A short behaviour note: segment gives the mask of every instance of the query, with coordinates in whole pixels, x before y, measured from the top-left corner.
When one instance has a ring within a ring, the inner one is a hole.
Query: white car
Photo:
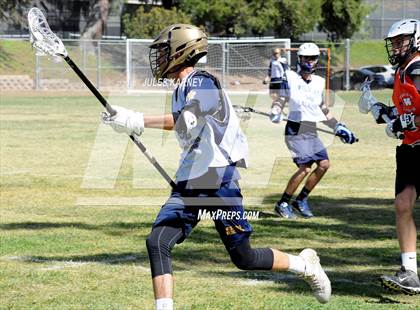
[[[386,86],[392,88],[393,86],[395,71],[391,65],[375,65],[373,66],[366,66],[359,68],[362,69],[366,69],[371,71],[378,75],[379,75],[383,76],[384,80]]]

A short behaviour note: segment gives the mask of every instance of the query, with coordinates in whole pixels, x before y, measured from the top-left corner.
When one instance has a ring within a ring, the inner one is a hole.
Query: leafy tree
[[[201,0],[179,0],[179,8],[190,16],[195,23],[205,25],[208,32],[214,35],[223,36],[266,35],[266,34],[279,36],[296,38],[303,33],[312,30],[320,18],[321,0],[309,0],[305,1],[291,0],[267,0],[263,1],[241,0],[215,0],[208,3]]]
[[[373,9],[369,5],[365,4],[363,0],[323,0],[322,9],[322,19],[318,27],[320,31],[326,32],[332,41],[338,41],[345,38],[351,38],[353,34],[362,28],[365,16]]]
[[[276,7],[280,17],[274,22],[274,30],[277,37],[289,37],[293,40],[297,40],[300,35],[313,30],[320,19],[321,13],[321,4],[322,0],[308,0],[304,1],[288,0],[284,0],[280,1],[275,1],[277,5]]]
[[[209,3],[201,0],[182,0],[179,5],[180,9],[191,17],[194,24],[204,25],[209,33],[220,36],[227,36],[235,34],[240,34],[244,32],[243,25],[237,21],[244,18],[243,14],[245,13],[244,6],[244,0],[214,0]]]
[[[100,39],[104,32],[108,17],[110,4],[110,0],[89,0],[89,8],[85,11],[85,15],[87,18],[87,22],[85,27],[82,32],[82,39]]]
[[[23,10],[25,6],[25,5],[29,4],[30,0],[0,0],[0,21],[6,21],[10,23],[21,23],[25,18],[23,15]]]
[[[276,1],[270,0],[266,1],[243,1],[245,2],[241,9],[242,13],[238,19],[238,23],[242,26],[239,28],[244,30],[245,34],[259,35],[270,34],[274,34],[273,26],[275,22],[280,16],[280,12],[276,8]],[[235,33],[238,34],[243,34],[241,33]]]
[[[267,31],[272,25],[273,20],[278,17],[278,13],[273,6],[274,0],[264,1],[230,0],[215,0],[208,3],[201,0],[181,0],[179,5],[180,9],[188,14],[192,19],[195,24],[205,25],[207,31],[213,35],[222,36],[239,36],[247,34],[255,34],[260,35]]]
[[[127,14],[123,15],[123,21],[124,31],[127,36],[131,38],[153,38],[165,27],[171,24],[180,23],[191,23],[191,19],[184,13],[174,8],[169,10],[158,7],[154,7],[147,11],[142,7],[139,7],[133,15]]]

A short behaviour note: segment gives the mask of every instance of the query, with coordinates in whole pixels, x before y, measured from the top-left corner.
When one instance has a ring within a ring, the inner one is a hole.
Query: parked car
[[[366,69],[384,77],[384,82],[385,80],[386,87],[391,88],[393,87],[395,71],[391,65],[376,65],[374,66],[366,66],[359,68],[362,69]]]
[[[374,89],[382,88],[386,87],[386,85],[384,77],[373,72],[367,69],[351,69],[349,73],[350,77],[350,90],[359,90],[362,83],[368,78],[372,80],[371,88]],[[345,90],[345,71],[341,70],[332,74],[330,78],[330,89],[335,90]]]

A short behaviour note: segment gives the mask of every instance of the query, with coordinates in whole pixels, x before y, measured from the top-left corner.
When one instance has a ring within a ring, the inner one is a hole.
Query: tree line
[[[349,38],[362,27],[365,17],[373,9],[363,0],[266,0],[262,1],[242,0],[213,0],[209,1],[197,0],[162,0],[160,6],[154,5],[152,0],[150,4],[139,6],[137,10],[123,15],[122,19],[123,35],[132,38],[153,38],[166,26],[173,23],[191,23],[201,27],[212,36],[232,37],[251,36],[264,36],[285,37],[296,40],[303,34],[316,29],[325,32],[331,41],[339,41],[345,38]],[[84,38],[100,38],[105,29],[110,8],[124,5],[124,0],[107,0],[65,1],[39,0],[35,1],[23,0],[0,0],[0,20],[10,20],[23,23],[23,6],[34,5],[46,9],[54,7],[60,9],[59,4],[63,7],[67,5],[73,13],[73,17],[83,15],[87,22],[85,28],[80,30]]]
[[[213,0],[208,2],[201,0],[163,0],[163,7],[148,6],[141,7],[132,14],[126,14],[123,18],[124,33],[129,37],[144,38],[152,38],[165,26],[172,23],[192,23],[203,28],[212,36],[232,37],[251,36],[262,36],[266,35],[278,37],[285,37],[297,40],[303,34],[316,29],[325,32],[331,41],[337,41],[350,37],[362,27],[365,17],[372,9],[364,0],[268,0],[262,1],[240,0]]]

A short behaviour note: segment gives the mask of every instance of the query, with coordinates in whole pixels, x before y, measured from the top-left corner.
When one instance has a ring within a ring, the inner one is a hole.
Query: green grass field
[[[0,210],[0,309],[153,309],[153,295],[145,241],[160,205],[164,203],[169,189],[145,159],[125,138],[100,125],[99,118],[101,107],[91,95],[41,94],[1,94],[0,110],[1,205]],[[250,168],[242,174],[243,191],[247,210],[261,211],[260,219],[251,221],[253,227],[252,244],[257,247],[271,246],[295,254],[305,247],[315,247],[332,281],[333,297],[328,305],[319,305],[306,284],[287,273],[238,271],[231,262],[210,221],[203,221],[183,244],[174,248],[175,308],[181,309],[419,309],[420,298],[386,292],[379,285],[377,279],[382,273],[394,273],[399,264],[399,252],[394,225],[393,195],[394,171],[394,149],[397,142],[386,137],[383,126],[376,125],[370,115],[361,115],[357,109],[357,92],[340,93],[333,111],[360,137],[360,143],[345,145],[324,135],[333,166],[309,198],[316,216],[312,219],[282,220],[273,213],[273,204],[278,199],[295,167],[288,156],[283,140],[283,126],[273,124],[259,115],[253,115],[251,122],[243,123],[250,145]],[[172,134],[147,129],[142,139],[171,175],[176,169],[179,150]],[[166,97],[145,94],[129,96],[110,95],[111,102],[150,113],[164,112]],[[256,100],[256,108],[268,110],[269,98],[261,95],[257,98],[248,98],[248,104]],[[390,91],[375,92],[378,98],[387,103]],[[246,96],[232,96],[234,103],[244,103]],[[420,217],[417,209],[417,226]]]

